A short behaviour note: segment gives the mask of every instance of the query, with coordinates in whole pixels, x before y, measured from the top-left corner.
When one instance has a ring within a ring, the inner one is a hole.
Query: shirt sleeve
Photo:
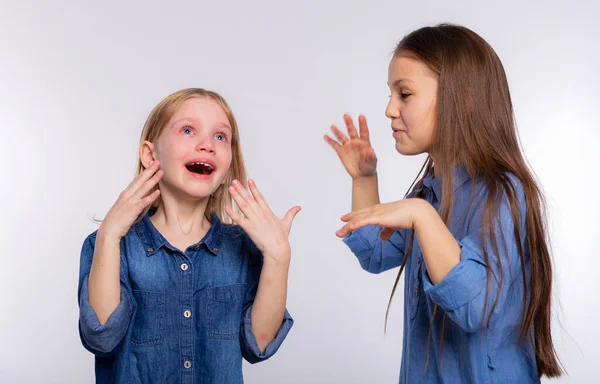
[[[352,232],[342,240],[356,256],[362,268],[371,273],[378,274],[401,265],[405,252],[405,243],[406,231],[403,230],[394,232],[390,238],[386,241],[379,240],[379,235],[383,228],[371,225],[360,228]]]
[[[423,274],[424,289],[434,303],[440,306],[459,327],[466,332],[475,332],[484,327],[488,317],[496,301],[495,312],[500,313],[506,306],[507,299],[511,301],[513,308],[521,308],[523,290],[521,264],[519,254],[519,243],[523,244],[524,255],[528,269],[528,254],[525,244],[525,205],[522,190],[517,193],[520,209],[520,228],[521,238],[517,239],[513,220],[508,200],[505,195],[499,207],[499,218],[495,220],[493,230],[496,238],[497,252],[490,235],[482,239],[481,232],[481,225],[477,226],[472,233],[457,241],[461,249],[460,256],[460,262],[450,271],[440,283],[433,285],[424,267]],[[487,269],[488,265],[491,271],[489,290],[487,290],[488,284]],[[484,256],[484,246],[487,251],[487,261]],[[522,285],[515,290],[513,283]],[[515,295],[515,291],[520,292],[521,296]],[[513,292],[509,295],[511,288]]]
[[[96,238],[96,233],[92,233],[84,242],[81,253],[78,295],[79,307],[79,332],[82,343],[85,348],[96,355],[102,357],[107,357],[113,355],[118,349],[128,330],[131,318],[134,312],[135,301],[131,297],[131,291],[126,279],[123,278],[123,270],[121,261],[121,302],[109,317],[105,324],[100,324],[97,315],[89,303],[88,284],[88,280],[93,257]],[[121,242],[121,254],[123,254],[123,246]]]
[[[294,322],[287,309],[285,311],[282,323],[275,337],[267,346],[264,352],[261,352],[257,344],[255,336],[252,329],[251,317],[251,313],[258,286],[262,264],[262,253],[251,243],[250,264],[248,268],[248,281],[249,287],[247,291],[242,317],[240,329],[240,342],[242,355],[248,362],[253,364],[267,360],[275,354],[282,344],[292,327]]]

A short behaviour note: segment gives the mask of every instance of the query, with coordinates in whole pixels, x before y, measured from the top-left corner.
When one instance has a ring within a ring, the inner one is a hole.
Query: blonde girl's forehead
[[[169,121],[168,125],[171,125],[180,120],[189,119],[195,119],[197,114],[208,114],[210,115],[220,122],[229,126],[231,125],[228,115],[227,108],[220,103],[219,101],[207,96],[195,96],[186,100],[174,111],[173,115]]]

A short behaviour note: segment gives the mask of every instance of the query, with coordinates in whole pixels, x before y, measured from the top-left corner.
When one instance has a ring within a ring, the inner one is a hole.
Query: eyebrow
[[[404,82],[409,83],[414,83],[414,81],[409,79],[403,78],[399,79],[397,79],[397,80],[393,82],[392,86],[390,87],[389,82],[387,83],[388,87],[392,88],[394,88],[398,86],[402,83]]]
[[[182,122],[188,122],[193,123],[197,120],[192,118],[186,117],[184,117],[172,123],[171,127],[175,127],[177,125]],[[219,129],[226,129],[232,132],[232,128],[227,124],[222,124],[222,127]]]

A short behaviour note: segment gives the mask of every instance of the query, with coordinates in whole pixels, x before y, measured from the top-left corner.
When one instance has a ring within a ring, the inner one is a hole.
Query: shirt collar
[[[153,224],[150,219],[156,210],[152,209],[133,227],[140,238],[144,246],[147,256],[153,256],[163,247],[169,248],[173,251],[178,251],[164,237],[156,228]],[[211,226],[204,238],[194,245],[198,247],[204,244],[209,253],[216,257],[222,244],[224,225],[220,220],[217,214],[213,212],[211,218]]]
[[[432,190],[439,202],[442,196],[442,179],[440,176],[434,177],[433,167],[427,174],[423,180],[423,183],[421,187],[415,189],[415,192],[419,192],[424,189]],[[452,171],[453,177],[453,189],[455,193],[465,182],[471,179],[471,178],[465,166],[460,164],[453,167]]]

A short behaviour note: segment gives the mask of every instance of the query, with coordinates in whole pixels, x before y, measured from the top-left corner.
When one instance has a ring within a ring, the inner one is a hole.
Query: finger
[[[157,189],[149,195],[141,199],[140,204],[142,208],[143,209],[149,206],[156,201],[160,194],[160,190],[158,189]]]
[[[374,149],[372,147],[368,147],[366,153],[365,158],[367,162],[372,163],[376,161],[377,160]]]
[[[332,125],[331,128],[331,130],[335,136],[342,145],[347,141],[348,141],[348,137],[343,133],[334,125]]]
[[[341,146],[339,143],[328,136],[326,135],[323,136],[323,137],[326,142],[337,152],[335,153],[339,153],[340,148],[341,150]]]
[[[241,188],[236,188],[235,181],[229,188],[229,192],[231,196],[243,214],[249,219],[255,216],[255,212],[248,202],[248,200],[243,197],[240,192],[245,189]]]
[[[157,160],[152,163],[146,169],[136,176],[123,192],[127,195],[131,196],[131,195],[135,194],[137,190],[159,170],[160,165],[160,161]]]
[[[288,229],[288,233],[291,228],[293,221],[296,216],[301,210],[302,209],[300,206],[296,206],[288,210],[283,219],[283,220],[286,225]]]
[[[245,225],[247,219],[245,218],[241,215],[233,210],[231,206],[226,206],[225,209],[226,213],[227,213],[234,223],[242,227],[242,229]]]
[[[359,122],[360,138],[365,140],[370,141],[369,134],[368,126],[367,123],[366,118],[364,115],[360,115],[358,119]]]
[[[388,227],[384,227],[381,231],[379,235],[379,238],[383,241],[387,241],[395,231],[395,229]]]
[[[368,217],[364,217],[366,218],[356,219],[349,222],[336,232],[337,237],[344,237],[346,236],[357,229],[365,226],[370,224],[370,221]]]
[[[246,202],[250,208],[256,212],[260,212],[260,207],[257,203],[255,199],[251,193],[243,186],[239,180],[233,180],[232,183],[238,193]]]
[[[259,190],[254,180],[250,179],[248,182],[249,188],[251,193],[254,198],[254,199],[262,209],[268,212],[272,213],[272,212],[268,204]]]
[[[344,115],[344,120],[347,127],[348,132],[350,139],[357,139],[358,135],[357,130],[351,117],[347,114]]]
[[[159,181],[164,175],[164,171],[158,170],[152,177],[143,184],[140,187],[137,191],[133,191],[133,197],[141,199],[145,196],[157,185]]]
[[[351,231],[348,226],[349,225],[344,225],[344,226],[337,231],[336,230],[336,234],[339,238],[343,238],[347,236]]]
[[[358,216],[363,215],[367,213],[369,209],[362,209],[360,210],[348,213],[344,215],[340,218],[341,220],[342,221],[347,222]]]

